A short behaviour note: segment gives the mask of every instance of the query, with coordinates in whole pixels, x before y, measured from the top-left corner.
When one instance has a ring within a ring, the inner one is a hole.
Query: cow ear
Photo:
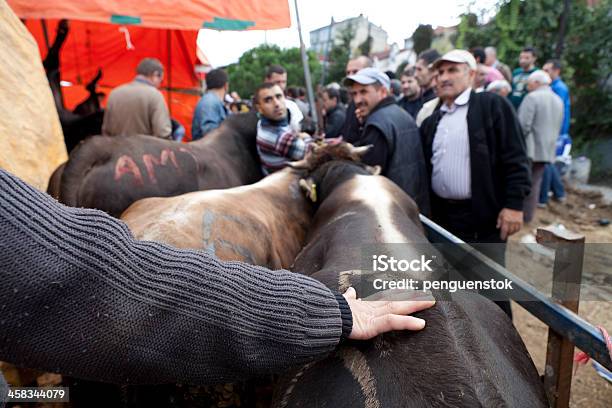
[[[380,165],[376,165],[374,166],[366,166],[366,169],[370,174],[375,175],[380,175],[381,171],[381,167]]]
[[[315,185],[314,181],[310,178],[306,179],[300,179],[299,184],[301,188],[312,202],[316,202],[317,200],[316,183]]]

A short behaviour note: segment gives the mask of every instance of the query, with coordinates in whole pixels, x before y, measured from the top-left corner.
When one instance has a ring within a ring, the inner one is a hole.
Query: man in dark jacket
[[[345,121],[341,133],[345,139],[349,139],[357,137],[361,126],[355,114],[355,110],[356,108],[354,103],[351,99],[347,107]],[[360,70],[368,67],[372,67],[373,63],[371,59],[365,56],[361,56],[348,61],[345,72],[347,77],[356,73]]]
[[[340,93],[338,89],[327,87],[322,92],[322,102],[325,113],[325,138],[334,138],[341,135],[341,131],[345,121],[346,115],[346,111],[340,104]]]
[[[345,84],[350,90],[356,108],[355,112],[358,120],[362,126],[356,137],[350,137],[346,139],[357,146],[374,145],[363,157],[363,162],[372,166],[377,165],[381,166],[381,174],[394,182],[415,200],[422,214],[429,214],[429,199],[427,177],[421,142],[418,129],[412,117],[397,105],[389,90],[390,81],[386,74],[374,68],[365,68],[345,79]]]
[[[398,105],[405,110],[415,119],[419,111],[423,105],[422,91],[415,75],[415,67],[410,67],[401,73],[401,84],[403,96],[398,102]]]
[[[463,50],[452,50],[434,64],[438,77],[438,95],[441,101],[432,114],[421,125],[424,152],[431,183],[432,219],[465,241],[472,243],[498,243],[498,245],[480,245],[480,250],[501,264],[505,264],[505,244],[507,237],[520,230],[523,220],[523,200],[530,192],[530,174],[524,139],[514,110],[506,99],[490,92],[476,93],[470,88],[476,69],[476,62],[471,54]],[[504,302],[499,305],[510,315],[509,302]]]

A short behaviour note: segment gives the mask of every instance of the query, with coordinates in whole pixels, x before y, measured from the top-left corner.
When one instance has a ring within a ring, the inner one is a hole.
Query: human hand
[[[514,210],[507,208],[503,208],[500,212],[498,216],[496,228],[500,229],[500,238],[505,241],[509,236],[515,233],[521,229],[523,224],[523,211]]]
[[[358,121],[361,125],[364,122],[365,118],[364,112],[360,109],[358,107],[355,111],[355,114]]]
[[[349,339],[358,340],[367,340],[386,332],[394,330],[422,330],[425,326],[425,320],[408,315],[431,307],[435,304],[435,300],[377,301],[364,301],[357,299],[357,295],[355,289],[351,287],[343,294],[352,312],[353,326]]]

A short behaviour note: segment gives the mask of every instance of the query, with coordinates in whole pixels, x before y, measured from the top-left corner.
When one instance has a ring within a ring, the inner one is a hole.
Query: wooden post
[[[565,230],[561,230],[555,227],[546,227],[537,229],[536,242],[556,250],[553,271],[552,299],[573,312],[578,313],[583,261],[585,236]],[[574,344],[560,334],[549,328],[544,379],[545,389],[551,406],[555,408],[567,408],[569,404],[573,365]]]

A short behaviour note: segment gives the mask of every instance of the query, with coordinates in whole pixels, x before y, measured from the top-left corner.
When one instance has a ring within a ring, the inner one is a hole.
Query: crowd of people
[[[369,58],[362,56],[349,60],[343,84],[333,83],[318,91],[318,112],[311,112],[300,89],[288,88],[287,71],[280,65],[269,66],[250,103],[244,103],[236,93],[229,94],[228,73],[218,68],[206,75],[207,89],[193,111],[192,140],[204,138],[229,115],[249,105],[259,114],[256,143],[264,175],[285,167],[289,161],[302,159],[317,138],[341,138],[357,146],[373,146],[362,158],[367,165],[380,166],[381,172],[414,199],[422,212],[467,243],[496,243],[481,250],[503,265],[506,239],[532,220],[535,205],[547,203],[551,187],[557,200],[564,200],[559,163],[565,163],[571,144],[569,133],[570,107],[568,89],[561,79],[562,65],[554,59],[537,68],[537,51],[527,46],[520,54],[519,67],[512,72],[496,58],[494,47],[471,50],[453,50],[442,55],[433,49],[420,53],[414,66],[407,67],[396,80],[373,66]],[[96,211],[65,208],[4,171],[0,171],[1,198],[0,229],[9,240],[3,243],[5,256],[22,257],[4,259],[15,267],[8,274],[6,288],[17,288],[28,271],[38,270],[40,274],[69,273],[77,277],[87,270],[90,276],[110,274],[115,280],[129,275],[130,265],[138,263],[142,245],[126,234],[124,225]],[[341,339],[366,339],[390,330],[424,328],[423,320],[400,316],[432,306],[433,302],[395,302],[365,305],[357,300],[353,289],[343,295],[329,291],[313,280],[281,271],[275,278],[283,277],[295,283],[289,291],[296,296],[296,305],[312,295],[334,322],[320,329],[329,338],[324,351],[334,348]],[[157,59],[146,58],[138,65],[136,79],[113,90],[109,96],[102,129],[106,135],[143,134],[177,140],[185,129],[172,121],[159,89],[165,69]],[[176,250],[150,243],[151,270],[163,276],[165,263],[154,264],[154,259],[172,259],[178,272],[198,279],[204,272],[231,275],[235,266],[222,263],[201,252]],[[100,265],[79,266],[56,252],[82,254],[102,242],[110,248],[120,242],[123,255],[121,263],[108,252],[95,252]],[[307,132],[309,117],[320,113],[324,120],[323,133]],[[94,234],[97,244],[87,241],[93,231],[76,219],[110,226]],[[306,316],[298,325],[318,328],[319,318]],[[250,298],[238,303],[246,319],[250,318]],[[264,269],[242,265],[244,274],[261,275]],[[67,242],[62,250],[55,243],[66,234],[79,238]],[[48,367],[50,359],[28,359],[33,366]],[[62,363],[78,373],[83,367],[68,360]],[[223,366],[225,360],[211,358],[210,366]],[[275,353],[260,363],[266,370]],[[509,302],[497,302],[510,315]],[[186,257],[194,261],[185,266],[179,260]],[[203,296],[216,296],[212,286]],[[32,220],[55,220],[47,225]],[[49,235],[61,225],[57,237]],[[26,256],[19,248],[31,247]],[[292,311],[278,310],[279,317]],[[10,353],[1,356],[10,359],[16,356]],[[194,305],[203,294],[196,293]],[[18,311],[23,305],[10,304]],[[32,236],[39,237],[33,246]],[[47,263],[56,258],[57,265]],[[40,265],[51,265],[41,271]]]
[[[414,199],[421,211],[467,242],[493,242],[502,244],[526,222],[532,221],[536,206],[546,206],[551,188],[555,200],[564,200],[565,195],[560,177],[568,161],[571,142],[569,135],[570,103],[568,88],[561,79],[562,64],[556,60],[547,61],[540,70],[537,66],[537,50],[527,46],[521,51],[517,68],[511,72],[508,66],[499,61],[494,47],[475,47],[469,51],[453,50],[443,55],[432,49],[421,52],[413,66],[407,66],[396,80],[393,74],[376,69],[368,57],[362,56],[349,60],[343,84],[332,83],[318,90],[316,107],[320,112],[311,112],[302,88],[288,87],[287,71],[280,65],[270,65],[253,96],[238,110],[235,103],[243,102],[235,92],[229,94],[228,74],[222,69],[215,69],[206,74],[206,90],[193,111],[192,140],[200,139],[219,126],[227,116],[248,106],[259,113],[256,143],[264,174],[269,174],[286,166],[289,161],[302,159],[315,139],[340,137],[356,146],[373,145],[363,159],[366,164],[381,167],[381,174],[392,180]],[[105,134],[148,134],[166,138],[172,137],[174,128],[160,92],[156,90],[163,78],[163,66],[158,60],[147,58],[140,63],[135,80],[112,91],[109,97],[103,128]],[[324,119],[319,133],[311,127],[314,114]],[[501,250],[491,256],[503,263],[503,245]]]

